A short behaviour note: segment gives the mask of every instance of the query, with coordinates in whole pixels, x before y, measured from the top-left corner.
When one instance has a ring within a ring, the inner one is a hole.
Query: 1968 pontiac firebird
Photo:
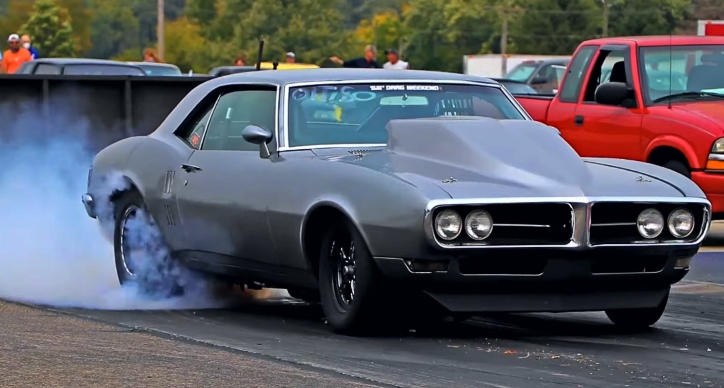
[[[447,313],[604,311],[614,323],[631,328],[646,328],[659,320],[667,304],[671,285],[683,279],[709,228],[711,206],[698,186],[678,173],[647,163],[612,159],[580,158],[553,127],[535,122],[503,87],[491,80],[463,75],[420,71],[317,69],[251,72],[213,79],[190,91],[153,134],[121,140],[98,153],[89,172],[89,191],[82,198],[88,214],[111,226],[120,283],[135,284],[150,292],[176,282],[170,274],[160,282],[140,274],[132,239],[126,237],[129,222],[145,213],[170,253],[167,260],[189,270],[251,287],[287,288],[293,297],[320,303],[333,331],[359,334],[388,321],[390,312],[407,311],[424,299]],[[110,174],[122,174],[129,188],[103,196],[94,187]],[[98,209],[103,202],[113,204],[110,217],[100,217]]]

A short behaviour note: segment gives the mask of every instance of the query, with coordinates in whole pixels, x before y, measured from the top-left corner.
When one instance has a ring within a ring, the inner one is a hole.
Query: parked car
[[[257,70],[255,66],[223,66],[217,67],[209,71],[208,75],[214,77],[218,77],[233,74],[248,72]]]
[[[512,69],[502,77],[506,79],[510,79],[523,82],[529,85],[540,93],[545,94],[554,94],[558,87],[560,79],[558,76],[558,70],[561,66],[566,67],[570,59],[549,59],[547,60],[535,60],[525,61]]]
[[[82,199],[89,216],[98,218],[114,245],[116,269],[121,284],[164,295],[191,286],[178,279],[177,266],[251,287],[287,288],[293,297],[320,302],[333,331],[357,334],[392,324],[399,315],[412,316],[441,308],[443,313],[605,311],[614,323],[638,329],[653,324],[664,314],[671,285],[683,279],[709,228],[710,204],[696,184],[674,171],[647,163],[612,159],[580,158],[553,127],[535,122],[505,89],[492,80],[452,73],[371,69],[313,69],[303,70],[250,72],[211,79],[189,92],[153,134],[122,139],[96,154],[88,176],[88,190]],[[133,223],[142,222],[142,239],[135,239]],[[170,270],[146,274],[145,265]]]
[[[691,179],[702,188],[713,205],[714,219],[724,219],[724,37],[683,36],[599,38],[583,42],[576,51],[557,95],[553,97],[527,95],[516,97],[534,119],[558,128],[562,135],[582,157],[608,157],[644,161],[669,168]]]
[[[25,62],[15,74],[59,75],[111,75],[142,76],[146,75],[141,67],[123,62],[108,60],[81,58],[42,58],[33,61]]]
[[[146,75],[151,76],[182,76],[183,74],[179,68],[179,67],[173,64],[164,63],[144,62],[128,62],[129,64],[140,67],[144,71]]]
[[[523,95],[530,94],[538,94],[538,92],[525,82],[508,79],[498,78],[490,78],[504,86],[507,90],[513,94]]]

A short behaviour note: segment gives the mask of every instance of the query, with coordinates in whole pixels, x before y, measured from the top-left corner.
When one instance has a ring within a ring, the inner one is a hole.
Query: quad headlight
[[[664,228],[664,218],[660,211],[652,208],[648,208],[640,213],[637,220],[637,228],[641,236],[647,239],[652,239],[658,237],[662,232]]]
[[[447,209],[440,212],[435,218],[435,231],[439,238],[446,240],[453,240],[459,236],[463,227],[463,222],[461,216],[456,211]]]
[[[683,208],[680,208],[673,211],[669,216],[667,220],[669,232],[676,238],[684,238],[689,236],[693,232],[695,224],[694,216],[690,211]]]
[[[479,240],[483,240],[490,236],[493,229],[493,220],[489,213],[483,210],[475,210],[468,214],[465,220],[465,230],[467,234],[471,239],[479,241]]]

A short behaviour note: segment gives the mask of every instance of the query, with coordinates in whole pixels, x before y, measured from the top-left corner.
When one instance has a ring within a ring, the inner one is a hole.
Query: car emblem
[[[636,182],[651,182],[651,180],[644,177],[645,176],[640,175],[636,177]]]
[[[442,183],[452,183],[457,182],[457,179],[453,178],[455,177],[452,177],[442,180]]]

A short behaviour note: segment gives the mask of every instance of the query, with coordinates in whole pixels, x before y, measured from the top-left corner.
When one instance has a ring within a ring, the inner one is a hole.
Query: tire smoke
[[[120,287],[115,268],[113,246],[107,237],[109,225],[102,226],[85,213],[80,198],[86,190],[88,171],[95,153],[90,146],[92,139],[89,125],[80,119],[69,119],[71,114],[56,114],[51,124],[39,118],[37,112],[5,107],[0,107],[0,201],[0,298],[19,302],[66,307],[101,309],[168,309],[221,307],[229,302],[229,290],[220,292],[207,282],[168,263],[168,254],[158,234],[149,222],[129,223],[131,234],[142,246],[141,260],[147,260],[141,270],[148,279],[167,279],[171,273],[185,288],[183,295],[169,298],[158,298],[143,292],[137,287]],[[106,179],[101,189],[109,193],[122,187],[124,179]]]

